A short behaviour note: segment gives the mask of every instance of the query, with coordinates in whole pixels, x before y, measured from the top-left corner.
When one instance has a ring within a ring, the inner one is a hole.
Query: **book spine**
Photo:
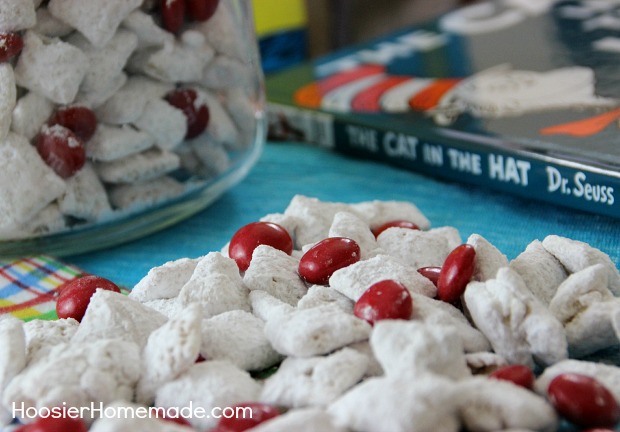
[[[326,113],[280,104],[270,103],[268,109],[271,134],[269,139],[278,139],[303,141],[331,149],[355,157],[384,162],[429,176],[490,188],[497,191],[602,215],[620,218],[620,175],[612,171],[590,167],[574,162],[521,150],[509,150],[475,144],[475,136],[446,136],[446,140],[413,135],[407,131],[400,131],[387,127],[372,126]],[[288,136],[277,135],[277,129],[283,120],[296,133]]]

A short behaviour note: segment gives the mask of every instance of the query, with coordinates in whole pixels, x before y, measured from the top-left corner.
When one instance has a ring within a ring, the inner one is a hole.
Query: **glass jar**
[[[4,0],[0,12],[0,257],[7,258],[36,253],[48,253],[63,256],[108,247],[152,233],[197,213],[246,176],[258,158],[265,140],[263,76],[255,37],[251,1],[236,0]]]

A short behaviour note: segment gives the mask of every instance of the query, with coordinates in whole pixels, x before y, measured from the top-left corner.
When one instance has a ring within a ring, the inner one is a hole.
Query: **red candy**
[[[453,303],[457,301],[464,292],[467,284],[470,281],[474,271],[475,263],[475,249],[470,244],[462,244],[454,249],[447,257],[441,269],[437,283],[437,294],[439,299],[449,303]]]
[[[179,32],[184,23],[184,19],[186,8],[186,0],[161,0],[160,4],[162,23],[163,28],[172,33],[176,33]]]
[[[384,280],[374,284],[365,291],[355,304],[354,309],[354,315],[372,324],[380,320],[387,319],[409,319],[412,313],[413,305],[411,296],[407,288],[398,282],[393,280]]]
[[[509,365],[501,367],[492,372],[489,376],[491,378],[508,381],[525,388],[532,389],[535,381],[535,376],[532,369],[525,365],[514,364],[516,365]]]
[[[9,60],[20,53],[24,46],[22,38],[20,34],[16,33],[0,33],[0,63],[5,62]]]
[[[79,321],[83,318],[91,298],[95,291],[99,288],[120,293],[119,287],[111,281],[101,277],[92,275],[88,275],[70,281],[64,284],[59,290],[60,293],[56,305],[56,311],[59,318],[73,318]]]
[[[412,222],[405,220],[394,220],[385,223],[373,229],[372,231],[375,237],[377,237],[384,231],[389,228],[394,227],[404,228],[416,230],[420,230],[419,226]]]
[[[281,226],[277,224],[269,222],[254,222],[241,227],[233,236],[229,245],[229,257],[235,260],[238,266],[241,271],[246,271],[250,264],[252,258],[252,254],[255,248],[260,245],[267,245],[280,250],[290,255],[293,249],[293,242],[288,232]]]
[[[558,413],[567,420],[580,427],[584,428],[607,427],[613,428],[620,419],[620,409],[612,393],[597,380],[588,376],[572,373],[566,373],[556,376],[550,383],[547,390],[548,398]]]
[[[87,432],[88,429],[84,421],[78,418],[55,418],[55,416],[50,416],[48,417],[42,417],[38,418],[32,423],[21,426],[14,431],[16,432]]]
[[[72,176],[83,167],[86,161],[86,151],[82,140],[73,132],[69,129],[61,125],[47,126],[44,125],[36,140],[36,147],[39,154],[46,164],[52,168],[56,174],[63,178],[68,178]]]
[[[239,415],[236,417],[221,417],[217,425],[216,430],[219,432],[240,432],[245,431],[254,427],[261,423],[280,415],[280,410],[277,408],[271,405],[255,402],[250,402],[237,405],[232,409]],[[223,413],[224,414],[229,410],[224,410]],[[247,409],[238,409],[240,408],[249,408]],[[251,416],[249,412],[251,409]]]
[[[192,89],[180,89],[170,92],[166,97],[168,103],[184,112],[187,122],[187,132],[185,138],[190,139],[195,137],[202,133],[207,127],[210,118],[210,114],[206,104],[197,102],[198,96],[197,92]]]
[[[197,21],[206,21],[213,16],[219,4],[219,0],[187,0],[187,5],[188,13],[192,20]]]
[[[50,127],[57,124],[65,127],[70,130],[76,135],[81,138],[83,142],[87,142],[94,135],[97,125],[97,120],[93,111],[86,107],[80,106],[73,106],[69,107],[63,107],[58,109],[47,122]]]
[[[302,257],[299,264],[298,270],[300,277],[310,284],[327,285],[331,276],[335,271],[357,262],[360,260],[360,250],[359,246],[354,240],[343,237],[330,237],[319,242],[309,249]]]
[[[438,267],[431,266],[427,267],[420,268],[416,271],[422,275],[429,279],[436,287],[438,282],[438,281],[441,270],[441,267]]]

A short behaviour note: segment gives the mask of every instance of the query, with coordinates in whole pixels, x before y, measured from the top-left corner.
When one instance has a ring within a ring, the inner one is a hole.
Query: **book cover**
[[[266,77],[270,139],[304,141],[328,147],[356,156],[380,160],[425,174],[492,188],[501,191],[605,215],[620,217],[620,1],[536,0],[499,0],[479,3],[453,11],[427,24],[401,30],[366,44],[351,47]]]

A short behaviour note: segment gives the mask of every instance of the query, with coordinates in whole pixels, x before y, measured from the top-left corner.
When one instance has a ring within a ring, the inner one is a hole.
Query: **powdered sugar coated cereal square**
[[[24,329],[27,348],[27,364],[33,364],[46,357],[50,350],[57,345],[70,342],[77,329],[79,322],[72,318],[52,320],[45,320],[37,319],[29,321],[24,324]]]
[[[279,250],[266,245],[260,245],[254,249],[250,265],[244,275],[244,282],[250,290],[262,290],[287,303],[293,306],[306,294],[307,290],[306,286],[297,273],[299,263],[298,259],[294,258]]]
[[[111,208],[106,191],[90,162],[87,162],[78,172],[66,181],[67,189],[65,193],[59,200],[59,207],[62,214],[89,221],[103,218],[111,212]]]
[[[165,316],[120,293],[98,289],[91,298],[85,314],[80,323],[78,329],[70,341],[74,344],[82,344],[90,340],[118,338],[132,342],[141,348],[145,346],[151,332],[163,325],[168,320]]]
[[[154,138],[150,135],[144,132],[138,131],[127,125],[118,127],[104,124],[99,124],[93,136],[86,144],[86,148],[87,156],[95,161],[111,161],[138,153],[148,149],[154,145]]]
[[[133,288],[128,295],[128,297],[142,302],[159,299],[169,299],[176,298],[182,288],[190,279],[200,259],[181,258],[179,259],[167,262],[160,266],[151,268],[148,272]]]
[[[28,30],[24,37],[24,47],[15,66],[15,76],[17,84],[28,89],[39,93],[57,104],[68,104],[74,101],[82,81],[88,69],[88,60],[85,54],[78,48],[66,42],[56,39],[43,40],[40,36]]]
[[[406,220],[415,224],[422,230],[428,230],[431,224],[424,214],[412,203],[404,201],[383,201],[375,200],[364,202],[351,204],[351,208],[365,218],[372,229],[379,227],[385,223],[397,220]]]
[[[62,21],[71,25],[79,31],[96,47],[103,47],[110,41],[115,34],[119,25],[130,13],[141,5],[142,0],[108,0],[104,2],[97,0],[51,0],[48,5],[49,11],[56,17]]]
[[[258,371],[266,369],[282,361],[282,356],[272,348],[264,333],[264,321],[258,318],[249,312],[241,310],[232,310],[202,321],[202,339],[200,351],[202,356],[208,360],[227,360],[234,364],[241,369],[249,371]]]
[[[31,141],[39,132],[44,123],[49,119],[54,109],[54,104],[43,96],[35,92],[28,92],[27,94],[19,98],[12,113],[11,130],[17,134],[21,135]]]
[[[65,37],[74,31],[73,27],[63,22],[51,14],[47,8],[38,8],[36,12],[36,25],[31,29],[35,32],[44,36],[52,38],[57,37]]]
[[[136,389],[136,401],[149,405],[153,402],[157,390],[164,384],[171,381],[186,371],[195,363],[200,351],[201,337],[201,308],[197,305],[191,305],[184,309],[182,314],[170,319],[163,325],[150,334],[142,353],[142,373]]]
[[[350,348],[344,348],[335,352],[323,357],[298,358],[290,357],[284,360],[279,367],[277,372],[265,381],[260,398],[263,403],[291,408],[297,408],[313,406],[324,407],[328,405],[350,388],[360,381],[365,374],[368,364],[367,357]]]
[[[325,305],[307,309],[300,309],[287,314],[278,315],[272,318],[268,317],[265,327],[265,334],[275,350],[284,355],[298,357],[307,357],[326,354],[333,351],[356,342],[367,340],[370,334],[371,328],[367,322],[343,311],[337,305]]]
[[[392,279],[401,283],[412,292],[421,294],[433,298],[436,294],[436,287],[430,280],[418,273],[416,268],[407,266],[400,261],[388,255],[379,255],[370,259],[358,262],[338,270],[333,273],[329,280],[329,286],[348,297],[353,301],[357,301],[362,294],[372,285],[377,282],[387,279]]]
[[[360,248],[360,255],[362,260],[372,256],[378,247],[377,242],[367,223],[352,213],[348,212],[339,212],[334,215],[332,224],[328,233],[328,237],[345,237],[354,240]]]
[[[162,46],[166,43],[171,43],[174,36],[157,25],[153,19],[153,17],[140,9],[136,9],[129,14],[122,22],[121,27],[131,31],[138,37],[138,46],[142,48],[150,46]]]
[[[27,363],[26,339],[24,329],[24,323],[20,320],[11,316],[0,317],[0,342],[3,349],[0,353],[0,397],[9,382],[24,369]]]
[[[114,208],[124,210],[133,210],[162,203],[169,199],[180,195],[183,191],[184,187],[180,182],[173,178],[168,176],[163,176],[153,180],[137,183],[116,185],[109,187],[109,199]]]
[[[42,160],[35,149],[26,138],[10,132],[4,140],[0,142],[0,184],[5,185],[0,190],[0,230],[9,234],[12,228],[16,227],[29,220],[51,202],[63,194],[66,188],[66,183],[51,170]],[[45,189],[40,188],[42,184],[46,185]]]
[[[8,33],[28,29],[32,27],[36,24],[36,18],[35,5],[33,0],[0,0],[0,33]]]
[[[300,309],[315,307],[328,304],[334,304],[341,308],[344,312],[353,313],[354,304],[352,300],[329,286],[314,285],[309,287],[307,292],[298,302],[297,307]]]
[[[174,107],[165,101],[160,99],[151,99],[146,104],[140,117],[134,121],[134,125],[140,130],[149,134],[153,137],[157,146],[162,149],[167,150],[171,150],[178,146],[183,140],[187,132],[187,120],[182,111]]]
[[[107,183],[132,183],[155,179],[164,175],[178,168],[180,163],[178,156],[172,152],[155,148],[151,148],[139,153],[132,154],[128,156],[107,162],[105,161],[95,163],[95,168],[100,178]]]
[[[405,265],[410,266],[416,269],[429,266],[441,266],[452,249],[450,241],[440,232],[433,230],[428,231],[414,230],[406,228],[389,228],[381,233],[377,238],[377,246],[386,254],[401,262]]]
[[[557,258],[547,251],[539,240],[534,240],[514,259],[509,264],[510,268],[518,273],[522,278],[530,290],[543,304],[548,305],[555,294],[557,288],[568,276],[567,271]]]
[[[494,278],[499,268],[506,267],[509,265],[508,258],[486,239],[478,234],[472,234],[467,240],[467,244],[473,246],[475,253],[475,267],[474,269],[473,280],[484,281],[488,279]]]

